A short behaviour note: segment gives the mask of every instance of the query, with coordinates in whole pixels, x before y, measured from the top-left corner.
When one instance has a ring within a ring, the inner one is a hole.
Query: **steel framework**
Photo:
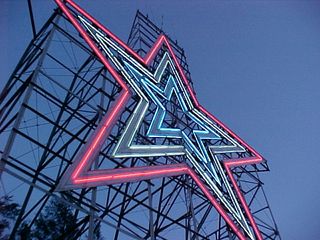
[[[14,201],[19,203],[21,209],[10,230],[10,239],[18,238],[19,229],[25,223],[32,229],[36,220],[52,198],[58,198],[72,207],[77,223],[76,230],[59,237],[66,239],[93,238],[93,232],[98,225],[106,239],[237,239],[237,236],[189,175],[183,175],[94,187],[56,191],[62,177],[97,127],[104,114],[109,111],[119,95],[121,87],[71,23],[69,18],[58,8],[36,34],[28,46],[0,95],[1,195],[14,195]],[[232,172],[264,239],[281,239],[271,212],[258,174],[269,170],[266,161],[257,164],[233,167]],[[110,168],[114,169],[159,164],[182,163],[186,161],[185,156],[138,157],[116,158],[110,157],[138,102],[138,98],[134,95],[129,101],[101,149],[92,169]],[[159,37],[167,34],[138,11],[135,17],[127,44],[141,56],[145,57]],[[177,110],[179,103],[175,97],[167,108],[168,114],[176,117],[166,122],[169,127],[178,124],[187,128],[192,124]],[[174,41],[167,36],[170,44],[188,81],[193,86],[184,50]],[[157,109],[153,107],[148,111],[135,143],[150,144],[155,142],[143,133],[144,128],[150,125],[151,118]],[[161,49],[150,65],[150,71],[155,71],[166,50]],[[177,139],[163,138],[156,144],[178,145]],[[224,159],[233,158],[234,153],[224,154]],[[236,157],[247,157],[245,153]]]

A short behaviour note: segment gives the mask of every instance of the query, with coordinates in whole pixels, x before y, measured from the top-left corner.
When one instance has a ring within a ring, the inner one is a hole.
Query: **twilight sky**
[[[124,1],[115,2],[105,1],[76,1],[122,39],[126,41],[136,10],[139,9],[158,25],[163,24],[163,29],[185,49],[192,76],[199,101],[212,113],[265,157],[268,161],[271,172],[261,174],[265,187],[266,193],[283,240],[319,240],[320,230],[320,187],[319,178],[320,160],[318,155],[320,136],[320,27],[320,1],[171,1],[165,1]],[[31,37],[31,30],[28,13],[27,0],[2,0],[0,10],[0,90],[3,87]],[[38,29],[50,14],[55,6],[53,1],[33,0],[36,24]]]

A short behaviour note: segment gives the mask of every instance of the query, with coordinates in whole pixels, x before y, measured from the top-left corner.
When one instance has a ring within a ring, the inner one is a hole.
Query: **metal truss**
[[[16,239],[20,228],[25,222],[31,229],[40,214],[51,199],[58,198],[72,207],[77,220],[77,229],[64,235],[60,239],[93,239],[94,229],[100,225],[102,234],[107,239],[238,239],[190,176],[167,177],[143,181],[57,192],[57,187],[63,175],[96,128],[103,115],[111,108],[121,89],[119,85],[59,9],[55,11],[29,44],[11,76],[0,95],[1,195],[13,195],[14,201],[20,204],[21,210],[10,231],[10,239]],[[259,173],[269,171],[267,162],[258,164],[236,167],[232,170],[264,239],[281,239],[265,195]],[[95,169],[147,166],[155,163],[164,164],[185,162],[184,156],[112,158],[111,156],[117,142],[137,104],[139,99],[132,98],[106,140],[93,167]],[[138,10],[127,42],[142,58],[148,52],[160,34],[166,34]],[[192,81],[184,51],[177,42],[168,38],[173,49],[188,80],[192,87]],[[150,144],[153,140],[138,132],[137,143]],[[161,49],[151,66],[151,71],[156,69],[164,53]],[[173,116],[177,116],[177,98],[167,110]],[[166,123],[171,126],[179,122],[183,125],[189,125],[182,117]],[[156,109],[147,113],[144,125],[148,125]],[[162,144],[178,144],[175,139],[164,139]],[[224,155],[224,158],[233,158],[232,153]]]

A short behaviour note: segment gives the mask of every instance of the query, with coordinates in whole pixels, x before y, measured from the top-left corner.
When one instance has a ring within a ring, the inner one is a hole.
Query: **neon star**
[[[262,161],[262,157],[229,129],[201,106],[198,102],[188,82],[166,37],[162,34],[145,58],[141,57],[117,37],[71,0],[56,0],[59,7],[77,30],[122,89],[112,108],[102,119],[97,128],[61,179],[58,189],[62,191],[70,189],[92,187],[111,184],[139,181],[155,178],[176,176],[185,174],[189,175],[220,214],[239,239],[262,239],[261,234],[231,171],[232,167],[249,164],[254,164]],[[165,66],[170,66],[175,75],[171,78],[173,88],[168,90],[176,92],[180,104],[185,112],[198,124],[200,129],[196,129],[192,131],[195,141],[178,128],[162,128],[161,112],[164,107],[158,104],[159,113],[155,124],[148,133],[150,137],[157,137],[155,133],[160,133],[161,137],[169,130],[172,134],[166,137],[182,138],[186,143],[175,146],[168,145],[164,146],[152,145],[148,146],[132,145],[132,141],[151,100],[155,103],[160,99],[154,93],[169,101],[171,96],[155,85],[159,79]],[[138,157],[151,156],[185,155],[192,165],[182,163],[129,168],[97,170],[90,170],[92,163],[98,155],[103,143],[108,137],[112,129],[132,95],[132,91],[141,98],[126,127],[128,131],[123,133],[117,147],[114,156],[123,157],[127,154]],[[157,71],[150,73],[147,68],[162,46],[166,47],[167,51],[163,58]],[[218,153],[243,152],[249,153],[250,157],[223,161],[219,160]],[[139,90],[138,78],[132,78],[128,70],[118,57],[125,61],[136,71],[145,76],[139,83],[145,86],[143,91]],[[204,140],[216,140],[224,138],[229,143],[221,146],[211,145],[206,145]],[[221,183],[227,189],[226,193],[222,193],[216,183]],[[213,166],[212,171],[203,170],[207,165]],[[230,201],[223,195],[228,194]],[[181,97],[178,90],[182,90]],[[114,51],[119,56],[114,56]]]

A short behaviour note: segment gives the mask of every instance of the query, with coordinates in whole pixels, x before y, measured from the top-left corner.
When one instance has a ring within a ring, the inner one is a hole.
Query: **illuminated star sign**
[[[236,235],[241,239],[262,239],[261,233],[229,168],[237,166],[262,162],[261,156],[218,120],[205,110],[198,102],[180,66],[166,37],[162,34],[144,59],[135,52],[71,0],[55,0],[62,11],[78,31],[99,59],[118,83],[122,89],[112,108],[103,117],[98,126],[85,145],[78,154],[72,164],[64,174],[58,186],[58,190],[64,190],[138,181],[161,177],[169,177],[188,174],[196,183]],[[113,157],[121,158],[132,157],[173,156],[184,155],[187,159],[186,163],[115,169],[91,170],[92,165],[114,125],[133,93],[139,97],[139,101],[128,121],[112,154]],[[149,138],[159,138],[180,139],[181,145],[138,145],[133,142],[149,109],[151,103],[157,106],[146,134]],[[165,102],[171,102],[174,94],[183,113],[192,121],[195,128],[187,131],[178,126],[172,127],[164,127],[165,117],[168,113],[165,106]],[[222,161],[217,157],[223,153],[250,153],[251,157]],[[163,45],[166,49],[159,64],[154,72],[149,71],[148,66]],[[170,69],[170,75],[165,79],[164,74],[166,69]],[[226,143],[222,145],[216,145],[212,142],[219,141]],[[165,80],[165,87],[160,87],[159,82]]]

